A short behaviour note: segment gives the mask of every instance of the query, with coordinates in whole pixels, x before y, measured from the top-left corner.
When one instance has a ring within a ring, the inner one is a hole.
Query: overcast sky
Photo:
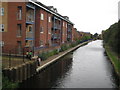
[[[61,14],[62,15],[70,17],[68,18],[76,25],[73,27],[77,28],[78,31],[91,32],[92,34],[96,33],[96,32],[100,34],[102,30],[106,30],[111,25],[118,21],[118,3],[120,0],[37,0],[44,4],[48,6],[54,6],[59,11],[57,12]]]

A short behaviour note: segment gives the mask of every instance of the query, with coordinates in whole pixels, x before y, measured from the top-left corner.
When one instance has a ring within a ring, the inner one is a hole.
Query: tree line
[[[104,44],[109,46],[112,50],[120,55],[120,20],[116,23],[115,23],[108,28],[107,30],[103,31],[102,32],[103,40]]]

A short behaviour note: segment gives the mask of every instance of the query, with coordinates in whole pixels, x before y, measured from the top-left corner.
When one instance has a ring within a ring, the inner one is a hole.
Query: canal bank
[[[117,88],[117,84],[113,67],[107,57],[105,53],[105,49],[103,47],[102,42],[101,40],[97,40],[92,42],[91,42],[84,46],[77,49],[71,53],[69,53],[58,60],[53,64],[51,65],[49,65],[49,67],[38,73],[31,78],[28,79],[24,81],[20,84],[20,88],[55,88],[53,89],[62,88],[110,88],[114,90],[116,90],[113,88]]]
[[[4,76],[7,76],[9,80],[15,83],[21,82],[28,79],[29,78],[33,77],[36,73],[42,71],[43,70],[48,66],[59,59],[67,54],[72,51],[80,47],[81,46],[82,46],[90,42],[91,41],[87,41],[85,42],[84,42],[74,47],[59,53],[59,54],[52,56],[46,60],[45,60],[41,62],[41,66],[38,67],[37,65],[36,58],[34,58],[34,60],[30,62],[26,63],[23,64],[18,66],[19,67],[13,67],[5,69],[3,71]]]
[[[55,55],[46,60],[41,63],[42,65],[38,67],[37,67],[36,71],[38,72],[42,70],[48,66],[56,61],[70,52],[71,52],[82,46],[87,44],[88,43],[92,41],[90,40],[91,41],[87,41],[80,44],[74,47],[62,52],[57,55]]]
[[[120,60],[118,56],[118,54],[117,54],[110,49],[111,48],[106,45],[104,45],[105,50],[108,57],[114,69],[118,79],[118,80],[120,84]],[[119,83],[119,87],[120,89],[120,85]]]

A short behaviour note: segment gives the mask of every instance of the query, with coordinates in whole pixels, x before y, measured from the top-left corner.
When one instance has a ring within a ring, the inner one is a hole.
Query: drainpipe
[[[47,31],[46,35],[47,33],[46,38],[46,44],[49,43],[48,38],[48,30],[49,32],[48,28],[49,30],[48,25],[49,21],[48,20],[49,16],[48,18],[48,12],[47,14]]]
[[[34,40],[33,38],[33,56],[34,58],[34,54],[35,50],[34,52],[35,44],[35,28],[36,30],[35,25],[36,21],[35,18],[36,13],[35,15],[36,9],[35,7],[34,12],[34,25],[33,36]]]

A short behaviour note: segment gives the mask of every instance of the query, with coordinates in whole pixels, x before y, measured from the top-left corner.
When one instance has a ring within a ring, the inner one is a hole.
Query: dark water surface
[[[94,41],[84,46],[79,48],[73,52],[70,53],[59,60],[55,63],[50,66],[41,72],[29,79],[20,84],[20,87],[27,88],[116,88],[117,86],[117,79],[116,81],[114,70],[110,62],[105,54],[105,51],[103,47],[102,40],[96,40],[98,41]]]

